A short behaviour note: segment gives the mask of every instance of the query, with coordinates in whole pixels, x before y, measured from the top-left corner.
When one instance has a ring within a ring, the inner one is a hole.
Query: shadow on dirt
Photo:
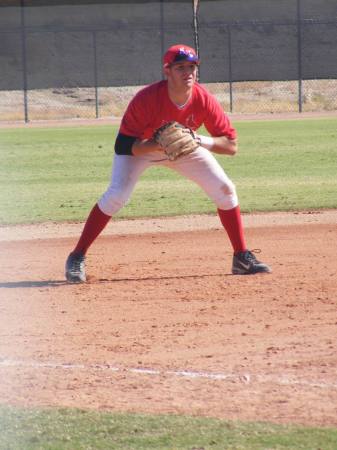
[[[0,282],[0,288],[5,288],[9,289],[14,288],[22,288],[51,287],[55,287],[69,284],[64,280],[42,280],[40,281],[26,281],[4,282]]]

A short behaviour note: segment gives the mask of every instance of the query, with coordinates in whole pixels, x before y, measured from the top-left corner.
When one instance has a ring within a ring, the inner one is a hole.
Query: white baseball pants
[[[226,174],[211,152],[200,146],[198,149],[188,155],[179,158],[175,161],[169,161],[161,152],[154,152],[139,156],[119,155],[115,154],[114,159],[111,180],[109,187],[99,200],[98,205],[102,212],[107,215],[112,216],[118,212],[128,201],[137,182],[142,173],[149,167],[155,165],[161,165],[174,170],[199,185],[219,209],[228,210],[234,208],[238,205],[238,201],[235,186]]]

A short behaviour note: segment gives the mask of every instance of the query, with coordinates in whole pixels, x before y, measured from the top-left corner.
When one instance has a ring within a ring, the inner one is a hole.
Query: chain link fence
[[[253,114],[299,112],[301,107],[301,112],[337,112],[337,80],[305,80],[302,84],[302,105],[299,104],[299,89],[297,81],[274,82],[234,82],[231,87],[228,83],[205,83],[206,88],[215,95],[225,110],[230,113],[241,114]],[[27,121],[75,119],[119,118],[123,115],[128,103],[141,86],[129,86],[131,87],[101,88],[64,88],[37,90],[28,90],[27,95]],[[0,96],[0,121],[25,121],[25,111],[23,91],[1,91]]]
[[[156,81],[162,77],[161,60],[163,53],[168,46],[180,42],[196,46],[201,57],[200,80],[217,98],[227,112],[249,114],[264,113],[337,111],[337,5],[335,0],[281,0],[274,2],[267,0],[255,0],[248,6],[244,0],[156,1],[105,1],[92,5],[90,1],[55,2],[29,1],[0,2],[0,62],[3,75],[0,79],[0,121],[26,121],[71,119],[120,118],[134,93],[146,84]]]

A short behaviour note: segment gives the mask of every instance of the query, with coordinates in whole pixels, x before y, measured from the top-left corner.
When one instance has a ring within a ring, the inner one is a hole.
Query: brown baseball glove
[[[194,133],[191,129],[185,127],[177,122],[173,121],[169,122],[156,130],[153,137],[156,142],[162,147],[169,160],[173,161],[180,157],[188,154],[194,151],[200,144],[197,139]]]

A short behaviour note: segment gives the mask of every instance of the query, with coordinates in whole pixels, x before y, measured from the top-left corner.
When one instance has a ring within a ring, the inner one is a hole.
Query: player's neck
[[[191,97],[192,93],[192,86],[191,88],[179,90],[170,88],[170,86],[168,86],[168,94],[171,101],[177,106],[181,108],[185,106],[188,102]]]

